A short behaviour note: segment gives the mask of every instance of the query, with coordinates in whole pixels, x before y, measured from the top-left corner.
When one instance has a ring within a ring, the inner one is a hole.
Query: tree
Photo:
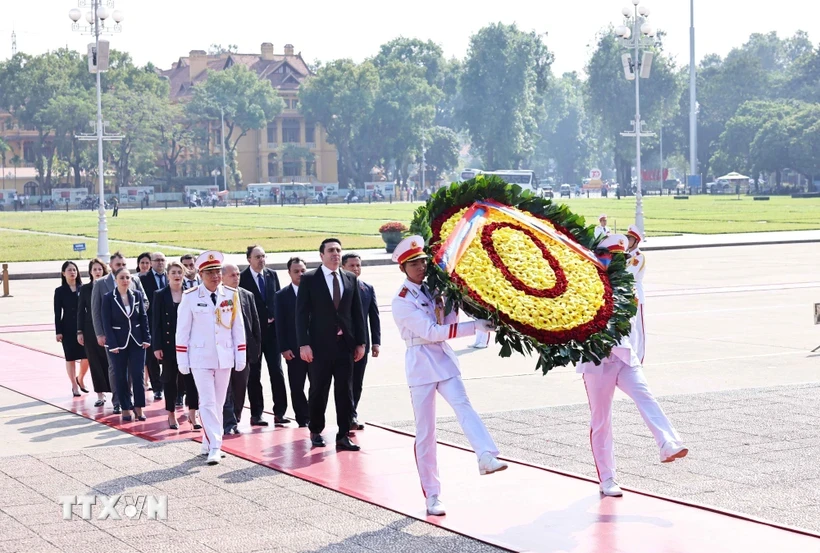
[[[224,109],[226,153],[234,183],[238,184],[242,181],[237,169],[236,148],[239,140],[252,130],[264,128],[268,122],[273,120],[284,110],[284,102],[268,80],[259,78],[255,72],[240,64],[235,64],[226,70],[217,72],[209,72],[205,81],[193,88],[193,96],[187,107],[187,113],[192,117],[204,123],[220,123],[220,108]]]
[[[431,41],[424,41],[412,38],[399,37],[381,46],[379,52],[373,59],[374,65],[380,70],[392,62],[400,62],[417,66],[424,71],[424,76],[430,86],[434,86],[443,93],[437,103],[435,121],[436,125],[457,128],[455,117],[455,109],[459,102],[459,90],[458,83],[462,67],[460,61],[454,58],[449,60],[444,59],[442,47]]]
[[[450,128],[439,126],[435,126],[426,131],[424,140],[425,148],[425,163],[435,179],[440,178],[443,173],[450,171],[458,166],[460,145],[457,134]]]
[[[547,88],[553,56],[537,34],[521,32],[516,26],[497,23],[484,28],[472,36],[460,83],[463,103],[458,112],[470,134],[472,145],[483,159],[485,168],[492,169],[517,168],[532,155],[537,136],[537,94]]]
[[[612,150],[621,193],[629,190],[632,177],[632,169],[636,154],[634,139],[622,137],[620,133],[630,128],[635,116],[635,83],[624,78],[621,58],[622,50],[612,29],[600,33],[599,40],[587,66],[588,80],[586,90],[587,113],[601,126],[603,136]],[[663,52],[660,34],[650,78],[641,80],[640,97],[641,117],[643,121],[658,121],[665,99],[678,97],[681,84],[672,62]],[[651,148],[652,144],[644,139],[642,149]]]
[[[82,133],[90,133],[92,129],[90,125],[96,116],[96,105],[91,92],[85,91],[72,95],[62,95],[52,98],[41,114],[42,118],[51,122],[54,128],[54,137],[58,158],[63,161],[72,169],[74,180],[74,187],[79,189],[82,185],[82,173],[84,162],[84,154],[89,150],[87,142],[80,141],[77,136]]]
[[[157,115],[157,127],[162,163],[167,181],[170,186],[171,179],[178,176],[179,161],[183,153],[192,148],[196,140],[195,121],[186,115],[183,107],[178,104],[168,104],[164,110]]]
[[[362,133],[366,132],[367,124],[373,114],[374,106],[379,87],[379,73],[371,61],[358,64],[346,58],[329,62],[317,70],[316,75],[303,84],[300,90],[300,105],[304,117],[317,121],[325,128],[329,142],[335,145],[339,154],[339,187],[345,187],[354,182],[361,184],[370,178],[370,171],[379,160],[379,151],[369,142],[360,140]]]
[[[374,104],[373,119],[369,124],[364,122],[367,130],[363,133],[371,142],[373,147],[381,146],[380,151],[383,160],[392,161],[396,169],[396,181],[402,186],[406,185],[409,175],[410,164],[414,163],[420,151],[422,139],[434,122],[436,102],[443,96],[440,90],[426,81],[423,68],[410,63],[399,61],[392,61],[380,68],[379,87]]]
[[[543,96],[544,114],[539,123],[539,131],[541,138],[531,165],[541,174],[546,173],[553,165],[556,178],[562,183],[579,182],[579,174],[583,169],[582,165],[587,160],[589,153],[589,145],[586,130],[586,117],[584,107],[583,84],[576,72],[566,73],[559,79],[553,80]]]
[[[750,154],[755,172],[774,172],[776,176],[776,189],[780,188],[782,181],[782,170],[792,165],[790,157],[790,139],[787,119],[787,115],[783,114],[766,121],[758,131],[750,147]]]
[[[820,175],[820,104],[804,104],[790,117],[789,126],[789,132],[791,139],[789,150],[789,158],[792,162],[794,168],[808,178],[811,190],[815,181]]]
[[[38,133],[33,150],[38,183],[43,191],[51,187],[52,170],[55,157],[55,145],[53,133],[55,128],[55,121],[49,118],[46,109],[53,98],[78,92],[79,69],[81,65],[79,55],[75,52],[63,49],[34,57],[20,52],[0,65],[0,106],[11,114],[21,126],[32,128]]]
[[[710,160],[711,167],[717,175],[733,171],[737,171],[747,174],[753,174],[756,181],[755,165],[751,152],[751,146],[760,130],[769,119],[785,117],[793,111],[793,107],[787,103],[755,100],[747,102],[740,106],[734,116],[727,121],[724,130],[716,144],[716,149]]]
[[[220,44],[212,43],[208,50],[208,55],[218,55],[238,52],[238,46],[235,44],[230,44],[226,47],[224,47]]]

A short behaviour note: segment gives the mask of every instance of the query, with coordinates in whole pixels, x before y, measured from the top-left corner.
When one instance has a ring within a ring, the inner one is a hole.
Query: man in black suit
[[[336,448],[342,450],[357,451],[361,448],[351,441],[348,436],[351,419],[352,400],[351,383],[353,364],[364,356],[365,339],[364,322],[359,286],[356,276],[340,269],[342,250],[341,242],[335,238],[328,238],[323,241],[319,249],[322,264],[318,269],[305,273],[302,277],[297,298],[296,327],[301,359],[308,363],[310,379],[309,401],[311,442],[313,446],[322,447],[325,443],[321,435],[325,425],[325,416],[331,381],[333,379],[338,431],[336,437]]]
[[[309,404],[304,389],[308,371],[308,364],[300,358],[296,330],[296,306],[302,274],[306,272],[306,263],[301,258],[293,257],[287,263],[288,273],[292,283],[276,293],[275,314],[278,341],[288,368],[288,378],[295,417],[299,427],[307,427],[310,420]]]
[[[342,268],[347,271],[353,273],[359,280],[360,295],[365,322],[365,336],[366,340],[364,357],[354,364],[352,380],[352,388],[353,404],[351,416],[351,430],[363,430],[365,426],[358,422],[358,414],[357,410],[362,392],[364,375],[368,360],[368,350],[371,350],[371,338],[372,340],[372,354],[374,358],[378,357],[380,349],[380,316],[373,286],[360,280],[362,267],[361,258],[357,253],[347,253],[342,258]]]
[[[167,286],[168,282],[166,271],[166,258],[162,252],[156,252],[151,255],[152,269],[145,274],[139,277],[146,296],[149,300],[149,305],[147,314],[150,321],[151,320],[152,308],[150,301],[154,296],[155,292]],[[154,394],[154,399],[158,400],[162,399],[163,386],[162,385],[160,364],[154,355],[147,355],[146,360],[151,384]]]
[[[262,354],[261,337],[261,327],[253,294],[239,286],[240,274],[238,267],[232,264],[223,264],[222,273],[222,284],[238,291],[245,330],[247,358],[248,363],[259,363]],[[245,401],[248,378],[248,370],[237,371],[234,367],[232,370],[223,411],[223,427],[225,435],[234,434],[240,434],[237,426],[240,420]]]
[[[275,424],[286,424],[291,421],[284,417],[287,409],[287,392],[284,374],[281,364],[280,350],[277,341],[275,321],[275,294],[281,289],[277,274],[271,269],[265,267],[266,256],[264,249],[257,245],[248,246],[246,254],[250,266],[240,274],[239,286],[254,294],[261,327],[262,349],[267,365],[272,388],[274,420]],[[268,422],[261,418],[264,408],[263,390],[261,383],[261,359],[255,362],[249,362],[249,370],[248,392],[251,408],[251,426],[268,426]]]

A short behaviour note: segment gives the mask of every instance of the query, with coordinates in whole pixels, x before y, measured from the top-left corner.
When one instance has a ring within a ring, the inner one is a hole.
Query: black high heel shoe
[[[88,393],[88,390],[84,388],[83,387],[80,383],[77,376],[76,378],[75,376],[75,380],[80,390],[84,393]],[[78,394],[77,394],[78,396],[80,395]]]
[[[82,395],[78,392],[76,392],[72,390],[73,397],[79,397]]]

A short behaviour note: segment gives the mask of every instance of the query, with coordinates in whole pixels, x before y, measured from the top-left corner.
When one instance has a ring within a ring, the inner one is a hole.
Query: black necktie
[[[334,306],[337,310],[340,304],[341,298],[341,293],[339,281],[337,276],[337,272],[333,271],[332,273],[333,279],[333,302]]]
[[[421,289],[423,293],[427,298],[432,300],[432,297],[430,293],[425,284],[422,284]]]
[[[164,274],[160,274],[159,276],[159,280],[160,282],[159,287],[161,288],[165,287],[165,276]]]
[[[213,304],[216,305],[217,302],[217,298],[216,293],[211,293],[210,296]]]
[[[263,302],[267,301],[266,300],[266,287],[265,280],[262,274],[261,273],[257,275],[257,279],[258,285]]]

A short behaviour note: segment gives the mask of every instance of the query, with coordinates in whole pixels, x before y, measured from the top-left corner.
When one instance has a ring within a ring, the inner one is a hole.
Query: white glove
[[[247,365],[243,364],[241,365],[237,365],[235,366],[235,370],[236,372],[240,372],[244,370],[246,366]]]
[[[190,374],[190,367],[188,367],[178,366],[178,369],[181,374],[186,375]]]
[[[476,328],[482,331],[487,332],[494,331],[496,328],[495,324],[488,320],[478,319],[474,322],[476,323]]]

